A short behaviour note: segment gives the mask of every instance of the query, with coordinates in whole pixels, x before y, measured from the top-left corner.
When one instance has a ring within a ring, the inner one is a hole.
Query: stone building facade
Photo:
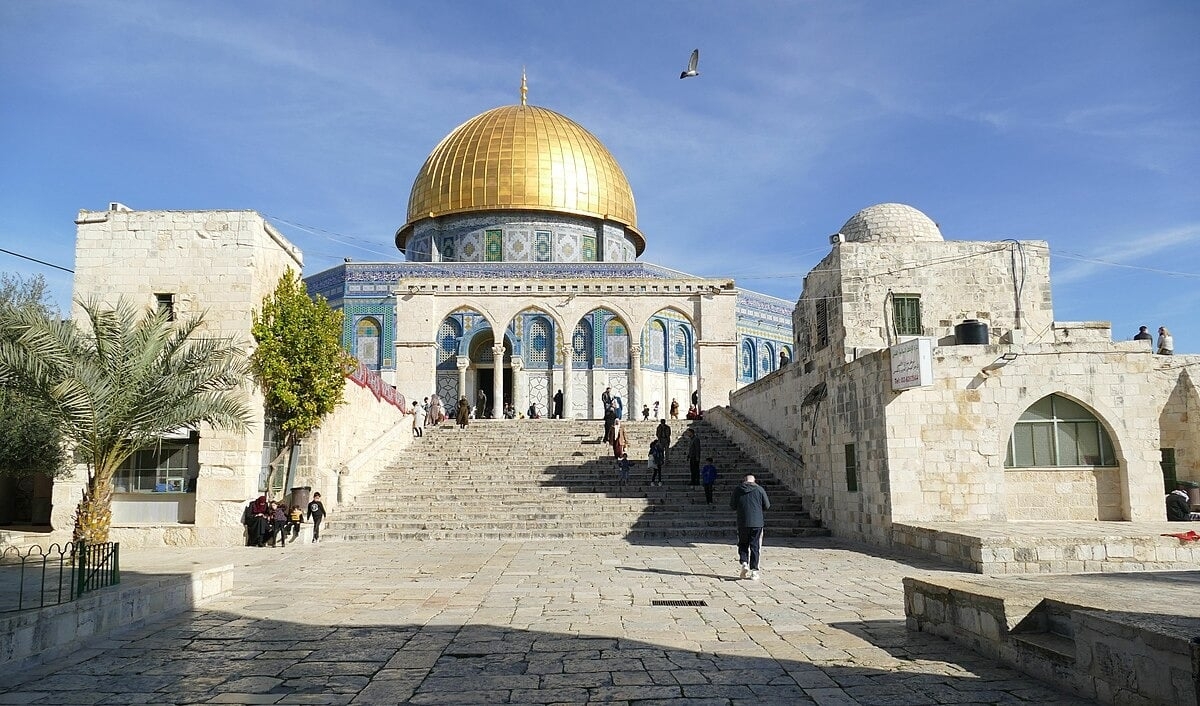
[[[832,239],[830,254],[810,272],[794,311],[796,362],[733,394],[730,408],[784,444],[802,466],[798,488],[829,527],[841,536],[889,545],[892,523],[988,520],[1162,520],[1165,471],[1188,479],[1200,476],[1200,419],[1194,414],[1200,395],[1193,373],[1200,356],[1156,356],[1143,341],[1113,341],[1107,322],[1054,322],[1047,245],[1039,241],[944,241],[937,226],[921,212],[901,204],[881,204],[856,213]],[[924,344],[924,362],[912,356]]]
[[[201,334],[228,338],[250,350],[253,313],[272,292],[285,270],[301,271],[303,254],[258,213],[247,211],[135,211],[114,202],[106,211],[79,211],[77,223],[74,298],[114,304],[121,298],[149,308],[169,308],[178,316],[205,315]],[[242,540],[241,514],[247,500],[261,492],[265,464],[275,451],[265,422],[262,395],[249,383],[244,392],[252,412],[251,429],[243,434],[206,427],[166,437],[158,448],[137,453],[115,477],[112,538],[130,544],[236,544]],[[308,443],[296,484],[323,488],[329,504],[336,504],[338,469],[352,462],[380,439],[394,447],[408,443],[402,411],[349,384],[348,397],[355,403],[338,409]],[[79,471],[70,478],[54,481],[51,524],[57,534],[70,534],[75,509],[86,477]]]

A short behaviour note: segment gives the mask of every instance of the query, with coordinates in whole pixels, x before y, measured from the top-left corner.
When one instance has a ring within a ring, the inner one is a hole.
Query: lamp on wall
[[[1019,355],[1015,353],[1006,353],[981,369],[986,374],[1004,367],[1011,362],[1016,360]]]

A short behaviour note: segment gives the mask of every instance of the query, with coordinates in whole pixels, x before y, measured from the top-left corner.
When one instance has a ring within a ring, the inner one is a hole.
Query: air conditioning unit
[[[830,244],[833,245],[846,242],[846,239],[843,233],[838,232],[834,234],[829,237]]]
[[[110,202],[109,205],[108,210],[114,212],[132,212],[133,209],[121,203],[117,202]]]

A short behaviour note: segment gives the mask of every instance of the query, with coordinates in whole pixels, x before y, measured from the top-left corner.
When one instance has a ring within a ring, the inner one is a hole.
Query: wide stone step
[[[805,510],[800,499],[704,422],[672,422],[672,445],[661,487],[647,484],[651,473],[645,464],[649,443],[654,439],[657,421],[625,423],[633,466],[629,485],[619,486],[610,447],[600,443],[601,421],[518,420],[478,420],[462,431],[450,425],[430,429],[384,468],[358,503],[338,508],[324,534],[350,541],[384,541],[406,539],[506,539],[616,537],[640,538],[731,537],[734,517],[724,504],[743,473],[754,473],[772,498],[771,532],[777,536],[824,536],[828,534]],[[704,504],[702,488],[691,486],[683,431],[690,427],[698,433],[704,458],[712,457],[722,475],[716,486],[717,505]]]
[[[720,538],[729,540],[734,536],[731,528],[716,528],[709,526],[697,526],[687,528],[651,529],[626,528],[612,531],[591,529],[583,530],[544,528],[527,529],[479,530],[430,529],[357,533],[349,533],[342,535],[323,535],[322,542],[328,537],[336,541],[391,542],[406,540],[500,540],[517,541],[537,539],[586,539],[596,537],[620,537],[632,540],[643,539]],[[771,528],[771,536],[795,538],[826,537],[830,535],[829,530],[822,528]]]

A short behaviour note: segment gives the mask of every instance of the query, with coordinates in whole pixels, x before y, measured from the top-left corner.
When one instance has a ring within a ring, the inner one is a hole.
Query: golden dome
[[[567,117],[547,109],[528,105],[510,105],[489,110],[463,123],[440,142],[427,159],[412,185],[406,224],[397,232],[397,246],[403,251],[415,223],[425,218],[484,210],[524,210],[553,211],[601,218],[625,225],[640,255],[646,244],[636,225],[636,211],[633,194],[625,175],[611,154],[595,136]]]

